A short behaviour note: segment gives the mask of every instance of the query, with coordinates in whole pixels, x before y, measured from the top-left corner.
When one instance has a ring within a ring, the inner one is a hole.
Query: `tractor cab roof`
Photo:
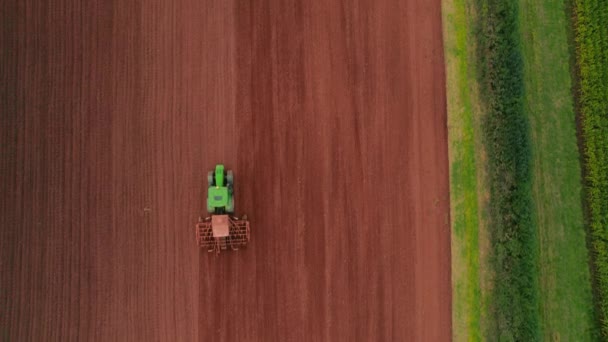
[[[229,198],[228,189],[227,187],[221,187],[213,186],[208,188],[208,200],[210,205],[215,208],[219,207],[223,207],[227,206]]]

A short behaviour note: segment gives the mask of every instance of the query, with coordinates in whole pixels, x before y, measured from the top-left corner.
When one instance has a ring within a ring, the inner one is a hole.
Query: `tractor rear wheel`
[[[232,170],[229,170],[228,169],[226,178],[228,186],[232,186],[233,184],[233,174]]]
[[[209,171],[207,175],[208,187],[212,187],[213,185],[213,172],[211,171]]]

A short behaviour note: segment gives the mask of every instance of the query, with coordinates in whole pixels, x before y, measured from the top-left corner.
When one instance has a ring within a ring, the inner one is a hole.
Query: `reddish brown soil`
[[[447,143],[440,0],[374,1],[225,1],[37,1],[2,2],[0,14],[0,340],[47,340],[356,341],[449,341],[451,334],[450,262]],[[195,247],[193,224],[204,209],[205,172],[221,161],[236,172],[237,212],[250,215],[253,239],[248,249],[215,256]]]

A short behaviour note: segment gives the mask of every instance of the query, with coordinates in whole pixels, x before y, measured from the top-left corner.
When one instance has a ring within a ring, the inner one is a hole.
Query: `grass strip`
[[[541,322],[544,340],[589,341],[597,340],[597,323],[594,316],[589,267],[589,252],[586,244],[581,193],[582,185],[580,158],[577,142],[571,73],[568,62],[571,58],[569,40],[567,8],[564,0],[519,0],[520,8],[519,12],[522,49],[524,60],[524,110],[530,123],[533,160],[533,176],[532,187],[540,247],[539,251]]]
[[[453,340],[458,341],[472,340],[477,341],[481,340],[480,318],[481,314],[481,294],[479,274],[480,262],[478,228],[479,230],[476,161],[476,142],[472,96],[470,92],[471,72],[468,45],[469,40],[466,7],[466,0],[444,0],[442,6],[444,29],[444,44],[446,52],[446,62],[450,159],[450,182],[452,229],[452,266],[453,310],[452,315],[453,327]]]

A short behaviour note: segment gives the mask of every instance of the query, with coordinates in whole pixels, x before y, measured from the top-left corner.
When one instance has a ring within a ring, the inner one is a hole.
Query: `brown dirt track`
[[[451,338],[450,241],[446,116],[440,6],[440,0],[374,1],[232,1],[27,1],[0,3],[0,123],[0,340],[45,340],[358,341],[445,341]],[[237,212],[250,215],[253,241],[245,251],[223,253],[217,258],[195,247],[193,225],[204,208],[205,172],[221,161],[236,172]]]

